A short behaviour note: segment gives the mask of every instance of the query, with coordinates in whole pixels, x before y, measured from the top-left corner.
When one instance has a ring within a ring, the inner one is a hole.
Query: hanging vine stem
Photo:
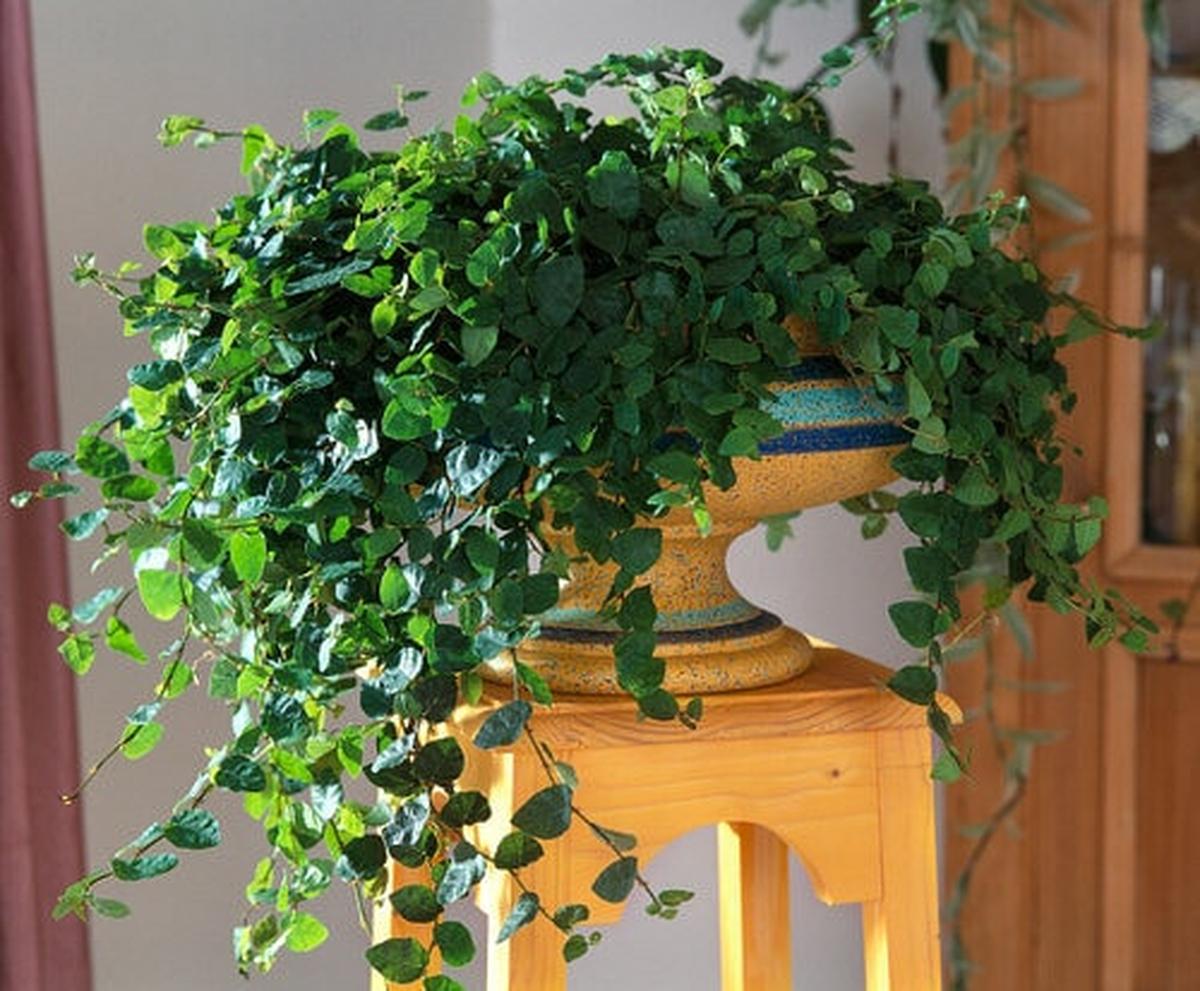
[[[985,668],[981,710],[995,757],[1004,771],[1003,793],[1000,800],[988,817],[973,830],[975,837],[952,884],[945,913],[949,934],[949,964],[952,991],[967,991],[973,965],[967,952],[964,931],[964,908],[971,891],[976,872],[999,830],[1015,815],[1028,792],[1030,751],[1034,745],[1027,737],[1016,741],[1011,730],[1000,723],[997,717],[995,701],[998,687],[995,639],[998,622],[987,623],[981,650]],[[995,617],[995,613],[988,611],[987,615]]]
[[[71,805],[78,801],[85,789],[101,772],[108,763],[129,744],[133,742],[145,727],[147,723],[136,723],[125,728],[116,742],[98,759],[94,762],[72,792],[60,796],[60,801],[65,805]],[[170,688],[175,673],[179,665],[183,663],[183,656],[189,643],[190,631],[185,630],[157,689],[152,705],[161,704]],[[209,651],[197,658],[197,663],[213,653]],[[114,616],[124,600],[124,596],[114,607]]]
[[[586,824],[597,838],[614,853],[617,858],[624,861],[632,860],[636,864],[636,858],[631,857],[611,838],[609,830],[599,824],[581,809],[572,799],[570,806],[572,814]],[[562,777],[555,769],[530,725],[526,723],[524,727],[524,733],[550,781],[554,784],[563,784]],[[661,914],[665,906],[639,868],[634,875],[636,885],[642,889],[649,899],[655,914]]]

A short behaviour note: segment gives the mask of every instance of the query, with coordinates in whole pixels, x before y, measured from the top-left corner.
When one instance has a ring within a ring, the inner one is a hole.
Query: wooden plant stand
[[[698,827],[718,823],[722,991],[791,991],[791,975],[787,854],[790,847],[804,863],[817,896],[829,904],[862,903],[867,991],[936,991],[941,987],[935,823],[930,773],[931,743],[923,711],[881,688],[889,670],[830,646],[817,644],[813,668],[792,681],[768,688],[704,696],[704,715],[699,730],[635,719],[632,702],[620,696],[559,696],[551,710],[535,713],[536,736],[579,773],[576,805],[604,827],[636,834],[641,865],[672,841]],[[510,695],[491,685],[479,705],[461,709],[454,719],[469,759],[463,786],[487,793],[493,817],[470,837],[490,851],[509,830],[509,817],[528,796],[546,786],[547,776],[527,740],[487,753],[467,745],[481,721]],[[493,939],[515,896],[512,880],[496,871],[480,885],[478,899],[489,920],[487,991],[559,991],[567,986],[561,935],[540,919],[500,945]],[[578,821],[563,838],[546,843],[546,855],[520,873],[549,909],[582,901],[592,909],[589,923],[615,923],[623,909],[596,899],[590,885],[614,854]],[[377,936],[427,935],[385,910],[377,921]],[[396,867],[393,884],[410,883],[412,873]],[[958,715],[952,701],[941,699],[948,712]]]

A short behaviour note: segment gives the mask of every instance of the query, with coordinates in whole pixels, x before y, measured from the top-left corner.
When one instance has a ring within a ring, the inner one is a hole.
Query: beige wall
[[[230,126],[259,121],[280,136],[296,135],[301,109],[320,105],[343,109],[354,123],[388,105],[393,82],[433,89],[436,96],[418,107],[424,123],[454,113],[456,92],[477,68],[488,66],[507,77],[587,62],[603,52],[662,43],[708,47],[735,69],[748,69],[752,51],[735,26],[740,1],[620,0],[582,4],[575,0],[360,0],[341,4],[308,0],[106,0],[102,3],[32,0],[63,422],[73,433],[121,393],[124,368],[143,355],[140,341],[124,341],[108,303],[68,284],[71,253],[92,249],[109,265],[140,254],[141,222],[201,216],[239,181],[232,149],[162,151],[153,140],[159,120],[168,113],[194,113]],[[240,887],[260,851],[257,831],[229,801],[218,807],[228,839],[218,851],[189,857],[171,877],[125,890],[135,914],[122,922],[99,921],[94,928],[95,991],[217,991],[243,987],[230,965],[229,930],[243,910]],[[798,539],[774,556],[754,534],[735,547],[731,569],[748,595],[800,627],[893,664],[906,656],[888,630],[884,606],[905,588],[895,536],[862,546],[854,523],[834,509],[810,513],[797,525]],[[681,840],[651,866],[652,876],[699,889],[700,896],[679,921],[664,925],[632,911],[601,948],[572,970],[572,989],[714,989],[718,986],[713,835],[707,830]],[[173,801],[180,766],[191,766],[204,743],[220,741],[226,714],[210,704],[204,712],[170,712],[165,742],[138,766],[113,765],[86,803],[89,857],[98,863]],[[833,991],[862,987],[857,911],[820,907],[795,869],[797,987]],[[363,938],[354,928],[349,897],[335,889],[322,912],[337,933],[323,949],[305,958],[289,958],[259,985],[307,989],[364,986]],[[108,747],[128,710],[153,688],[154,675],[127,662],[104,656],[81,687],[80,712],[84,760]],[[870,68],[831,100],[842,132],[860,146],[864,174],[883,174],[886,88]],[[903,148],[906,171],[927,173],[941,168],[940,136],[921,62],[921,41],[915,35],[905,42],[900,70],[909,83]],[[779,73],[797,79],[820,51],[841,39],[848,27],[849,1],[833,10],[786,14],[776,30],[776,45],[794,53]],[[78,552],[72,561],[77,600],[101,583]]]

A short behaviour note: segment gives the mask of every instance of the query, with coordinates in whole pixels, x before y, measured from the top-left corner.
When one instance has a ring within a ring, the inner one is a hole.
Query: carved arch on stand
[[[717,820],[676,821],[667,835],[656,836],[650,843],[639,838],[637,853],[643,867],[660,855],[669,845],[702,828],[717,826],[724,822],[734,822],[758,826],[774,836],[795,855],[806,872],[815,896],[827,905],[876,901],[881,895],[882,887],[877,819],[865,816],[846,817],[842,823],[832,823],[828,820],[797,822],[784,827],[745,815]],[[599,903],[593,908],[592,921],[601,924],[616,923],[623,916],[626,904]],[[581,881],[579,868],[584,866],[578,863],[574,872],[576,885]]]

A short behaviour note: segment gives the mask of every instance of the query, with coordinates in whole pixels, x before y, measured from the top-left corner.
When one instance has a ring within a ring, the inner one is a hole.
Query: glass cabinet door
[[[1164,327],[1162,335],[1146,345],[1142,539],[1159,544],[1200,544],[1200,4],[1195,0],[1166,0],[1167,44],[1150,68],[1148,135],[1148,186],[1146,247],[1148,316]]]

